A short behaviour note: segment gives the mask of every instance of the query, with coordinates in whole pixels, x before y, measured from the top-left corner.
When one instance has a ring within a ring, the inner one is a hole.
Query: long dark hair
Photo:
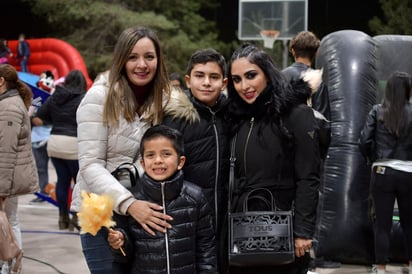
[[[70,90],[78,92],[86,92],[87,88],[87,83],[82,71],[78,70],[71,70],[65,78],[64,85],[64,87]]]
[[[407,72],[394,71],[390,76],[387,81],[387,82],[382,103],[382,111],[380,119],[384,124],[387,130],[392,134],[399,138],[405,133],[407,126],[409,117],[408,108],[409,101],[411,93],[411,77]]]
[[[227,87],[228,91],[227,119],[232,126],[232,133],[236,132],[240,124],[247,118],[250,107],[238,94],[234,86],[231,71],[231,67],[234,61],[241,58],[246,58],[249,62],[258,66],[264,73],[268,81],[267,90],[263,93],[270,93],[263,96],[268,97],[264,103],[265,110],[264,119],[265,123],[271,123],[273,122],[283,128],[281,118],[289,112],[294,105],[298,104],[302,101],[299,97],[298,93],[294,91],[290,83],[276,66],[273,60],[266,52],[252,44],[246,43],[237,48],[232,55],[228,71],[228,83]],[[256,100],[261,100],[262,93]]]

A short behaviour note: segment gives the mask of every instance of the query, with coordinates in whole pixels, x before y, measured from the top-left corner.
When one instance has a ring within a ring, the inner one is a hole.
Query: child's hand
[[[108,241],[110,245],[113,249],[119,249],[123,246],[124,242],[124,235],[119,231],[114,230],[111,228],[110,227],[108,237]]]

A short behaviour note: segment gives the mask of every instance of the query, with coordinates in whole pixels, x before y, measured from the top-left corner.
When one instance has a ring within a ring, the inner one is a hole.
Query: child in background
[[[178,274],[209,273],[216,273],[216,251],[211,210],[206,197],[199,186],[185,180],[182,169],[185,162],[183,138],[180,132],[164,125],[157,125],[147,130],[142,138],[140,148],[141,164],[145,172],[140,183],[131,190],[137,199],[149,201],[161,205],[164,209],[164,213],[173,217],[172,226],[166,233],[156,232],[155,236],[148,234],[133,218],[129,218],[128,227],[119,227],[115,230],[111,229],[108,236],[108,240],[111,247],[118,250],[122,248],[132,261],[132,267],[129,273],[174,273]]]
[[[199,50],[193,53],[189,61],[185,77],[186,85],[189,89],[184,92],[173,92],[165,110],[165,117],[163,123],[177,129],[183,134],[186,160],[183,170],[185,174],[185,179],[202,187],[213,209],[214,226],[216,239],[218,247],[218,267],[219,273],[225,273],[227,257],[226,230],[225,226],[227,210],[227,187],[229,168],[229,150],[228,127],[224,121],[223,114],[226,101],[226,97],[222,92],[226,87],[227,82],[226,73],[226,63],[224,57],[214,49],[209,48]]]
[[[13,54],[8,46],[7,41],[8,40],[0,39],[0,64],[8,64],[8,58],[13,56]]]
[[[182,77],[181,76],[178,72],[173,72],[169,74],[169,77],[170,85],[175,88],[180,89],[182,92],[185,89]]]
[[[32,142],[32,148],[33,154],[35,158],[38,176],[39,178],[40,194],[47,196],[49,195],[46,189],[49,183],[49,172],[48,174],[49,157],[47,153],[47,143],[51,133],[51,125],[41,125],[37,126],[32,122],[31,134]],[[54,76],[50,70],[45,70],[40,75],[39,80],[36,84],[39,88],[51,94],[54,90]],[[36,107],[33,107],[33,111],[31,119],[35,119],[34,122],[37,119],[32,117],[36,114],[38,108],[45,103],[38,100],[42,97],[37,98],[33,98],[33,102],[32,105],[36,103]],[[45,201],[45,200],[39,197],[37,197],[30,201],[30,203],[41,203]]]

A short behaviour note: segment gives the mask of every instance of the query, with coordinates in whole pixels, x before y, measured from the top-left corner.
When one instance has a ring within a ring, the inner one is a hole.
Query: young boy
[[[132,256],[132,267],[129,273],[174,273],[178,274],[209,273],[216,273],[216,251],[213,226],[212,225],[212,212],[207,200],[200,187],[184,180],[182,171],[185,161],[183,139],[181,134],[176,130],[163,125],[159,125],[148,129],[142,137],[140,149],[141,158],[141,164],[145,172],[140,183],[132,190],[136,198],[140,200],[145,200],[157,203],[163,207],[163,213],[173,216],[172,227],[165,233],[156,232],[155,236],[148,234],[134,219],[130,217],[127,227],[121,227],[109,232],[108,240],[113,249],[123,249],[125,253]]]
[[[229,141],[228,128],[224,122],[223,115],[226,96],[222,94],[227,84],[225,58],[214,49],[208,48],[199,50],[193,53],[189,61],[185,77],[186,85],[188,89],[184,92],[172,92],[172,96],[165,109],[165,117],[163,123],[179,130],[184,136],[186,163],[184,167],[185,179],[193,182],[203,188],[213,210],[214,226],[218,249],[218,263],[219,273],[225,273],[227,242],[225,236],[227,232],[224,224],[227,212],[227,191],[229,168]]]

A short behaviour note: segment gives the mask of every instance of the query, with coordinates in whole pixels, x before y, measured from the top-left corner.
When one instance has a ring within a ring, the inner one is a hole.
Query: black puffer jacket
[[[382,110],[381,104],[376,104],[369,113],[366,121],[360,135],[359,144],[360,151],[364,157],[368,159],[371,163],[377,160],[390,159],[395,159],[407,161],[412,161],[412,106],[410,103],[406,106],[410,123],[407,126],[406,134],[402,135],[399,139],[388,131],[381,120],[379,120],[380,114]]]
[[[183,170],[185,174],[185,180],[192,182],[200,186],[204,189],[207,198],[214,211],[214,223],[217,223],[217,231],[220,231],[224,217],[227,211],[227,190],[229,166],[229,139],[228,126],[224,123],[223,116],[223,110],[226,98],[223,94],[219,97],[216,105],[211,108],[197,101],[189,92],[189,96],[182,92],[173,92],[165,111],[166,116],[163,123],[174,128],[179,130],[184,136],[185,151],[186,161]]]
[[[36,116],[42,119],[46,123],[53,124],[51,134],[56,135],[63,135],[77,137],[77,129],[76,112],[79,105],[86,92],[74,90],[69,90],[63,86],[56,86],[56,90],[54,92],[36,112]]]
[[[137,274],[161,274],[165,273],[184,274],[217,273],[216,266],[216,251],[210,206],[200,187],[183,180],[183,172],[179,171],[174,177],[167,181],[161,183],[154,181],[144,173],[142,182],[133,191],[136,198],[140,200],[146,200],[164,206],[164,213],[175,218],[169,223],[173,226],[164,234],[157,231],[155,236],[149,235],[133,218],[129,218],[128,228],[123,228],[126,235],[126,253],[133,253],[133,263],[130,273]],[[130,251],[133,244],[134,251]]]

